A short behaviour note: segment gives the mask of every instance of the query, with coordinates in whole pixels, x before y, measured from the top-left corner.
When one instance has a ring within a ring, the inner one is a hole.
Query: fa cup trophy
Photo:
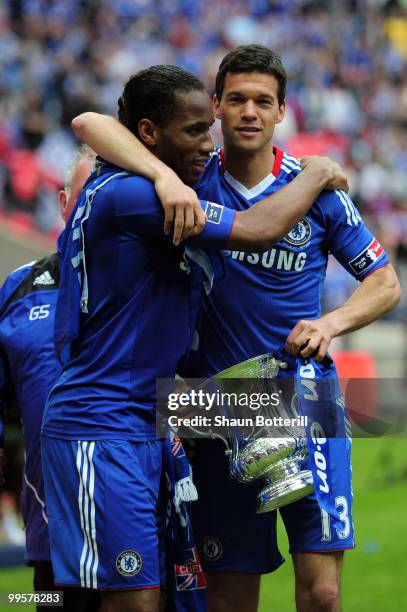
[[[287,428],[283,426],[278,428],[278,438],[273,426],[273,436],[266,437],[267,429],[252,427],[250,431],[235,427],[229,428],[229,435],[231,439],[231,446],[226,440],[230,462],[230,473],[233,478],[242,483],[247,483],[260,479],[264,479],[264,485],[257,498],[257,513],[264,513],[293,502],[313,492],[313,480],[311,471],[302,467],[302,463],[308,452],[304,427],[293,427]],[[280,368],[286,368],[287,364],[270,354],[265,354],[240,363],[217,374],[213,379],[255,379],[268,394],[272,390],[279,393],[279,385],[276,378]],[[267,406],[264,417],[291,417],[294,422],[299,416],[295,406],[295,396],[287,398],[282,394],[278,406]],[[237,408],[230,404],[223,409],[234,416]]]

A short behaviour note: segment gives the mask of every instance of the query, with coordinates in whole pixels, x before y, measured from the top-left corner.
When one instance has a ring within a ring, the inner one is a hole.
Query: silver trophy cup
[[[233,478],[242,483],[247,483],[260,479],[264,479],[264,485],[257,498],[257,513],[265,513],[293,502],[313,492],[313,480],[311,471],[302,468],[302,463],[308,452],[304,427],[286,429],[282,426],[277,432],[282,437],[266,437],[267,430],[258,428],[249,432],[230,428],[231,448],[226,440],[230,462],[230,473]],[[265,354],[238,364],[217,374],[213,379],[256,379],[256,385],[260,383],[261,387],[269,393],[273,390],[278,392],[278,385],[276,379],[280,368],[286,368],[287,364],[278,360],[271,354]],[[265,416],[269,417],[280,416],[298,418],[295,397],[288,399],[282,397],[279,405],[275,407],[268,407]],[[235,411],[233,405],[229,405],[228,409],[233,415]],[[277,433],[273,427],[273,436]]]

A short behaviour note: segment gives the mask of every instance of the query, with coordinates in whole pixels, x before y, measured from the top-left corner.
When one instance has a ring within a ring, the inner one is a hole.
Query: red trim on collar
[[[225,158],[224,149],[223,146],[220,150],[220,159],[222,172],[224,172],[226,171],[225,162]]]
[[[282,150],[276,147],[272,147],[275,155],[274,165],[272,170],[272,174],[276,177],[278,177],[280,173],[282,161],[284,153]]]
[[[281,166],[284,153],[282,150],[276,147],[273,147],[273,151],[275,156],[274,164],[272,170],[272,174],[277,178],[281,170]],[[222,171],[224,172],[226,171],[225,158],[224,148],[221,148],[219,154],[220,152],[220,162]]]

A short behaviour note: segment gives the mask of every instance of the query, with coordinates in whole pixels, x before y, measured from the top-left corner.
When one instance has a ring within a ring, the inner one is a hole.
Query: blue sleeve
[[[115,213],[116,219],[123,231],[140,236],[149,237],[161,240],[168,240],[163,231],[164,219],[164,212],[155,191],[153,183],[139,176],[126,176],[115,181],[113,193],[114,195]]]
[[[326,230],[327,248],[350,274],[360,281],[373,271],[389,263],[389,259],[382,246],[365,225],[357,209],[347,193],[340,190],[333,192],[323,192],[317,201],[320,205],[326,221]]]
[[[127,176],[115,182],[114,191],[116,218],[124,231],[160,240],[170,241],[171,237],[165,236],[163,231],[164,219],[164,211],[155,191],[153,183],[141,177],[135,176]],[[191,239],[191,243],[204,247],[223,248],[227,243],[232,227],[236,212],[221,205],[203,200],[200,203],[208,218],[204,229],[200,235]]]
[[[197,236],[187,241],[191,245],[221,249],[225,247],[228,241],[233,225],[234,220],[237,213],[236,211],[219,204],[208,201],[200,200],[201,205],[207,216],[207,220],[203,231]]]

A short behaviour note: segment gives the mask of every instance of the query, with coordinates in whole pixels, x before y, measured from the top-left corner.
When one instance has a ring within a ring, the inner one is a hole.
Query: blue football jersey
[[[40,431],[43,413],[47,396],[60,372],[60,366],[55,353],[53,335],[54,316],[59,284],[58,256],[54,254],[39,261],[22,267],[9,275],[0,290],[0,405],[6,410],[11,401],[15,401],[20,411],[23,429],[25,456],[22,497],[22,511],[26,529],[26,561],[50,561],[48,532],[41,464]]]
[[[313,319],[321,316],[321,289],[325,276],[328,256],[331,252],[345,269],[357,279],[362,280],[366,275],[389,262],[388,258],[380,244],[368,230],[347,193],[339,191],[323,191],[303,219],[273,248],[263,253],[247,253],[239,251],[221,251],[226,272],[215,284],[213,290],[204,300],[199,326],[199,347],[197,357],[191,360],[190,376],[210,376],[248,358],[270,351],[276,351],[285,341],[291,330],[300,319]],[[275,163],[271,172],[258,186],[248,189],[231,176],[225,167],[222,151],[217,151],[213,156],[197,188],[199,197],[216,201],[228,207],[241,211],[270,195],[290,182],[300,171],[300,161],[275,148]]]
[[[147,440],[155,438],[155,384],[157,378],[174,376],[178,361],[188,349],[191,341],[203,282],[211,283],[214,271],[208,253],[195,247],[211,246],[222,249],[227,242],[236,212],[210,202],[201,203],[208,216],[204,231],[187,245],[175,248],[163,233],[163,211],[151,182],[106,165],[88,180],[61,238],[61,286],[57,307],[55,329],[56,345],[64,363],[62,374],[50,395],[44,417],[43,431],[46,435],[70,439],[114,439]]]

